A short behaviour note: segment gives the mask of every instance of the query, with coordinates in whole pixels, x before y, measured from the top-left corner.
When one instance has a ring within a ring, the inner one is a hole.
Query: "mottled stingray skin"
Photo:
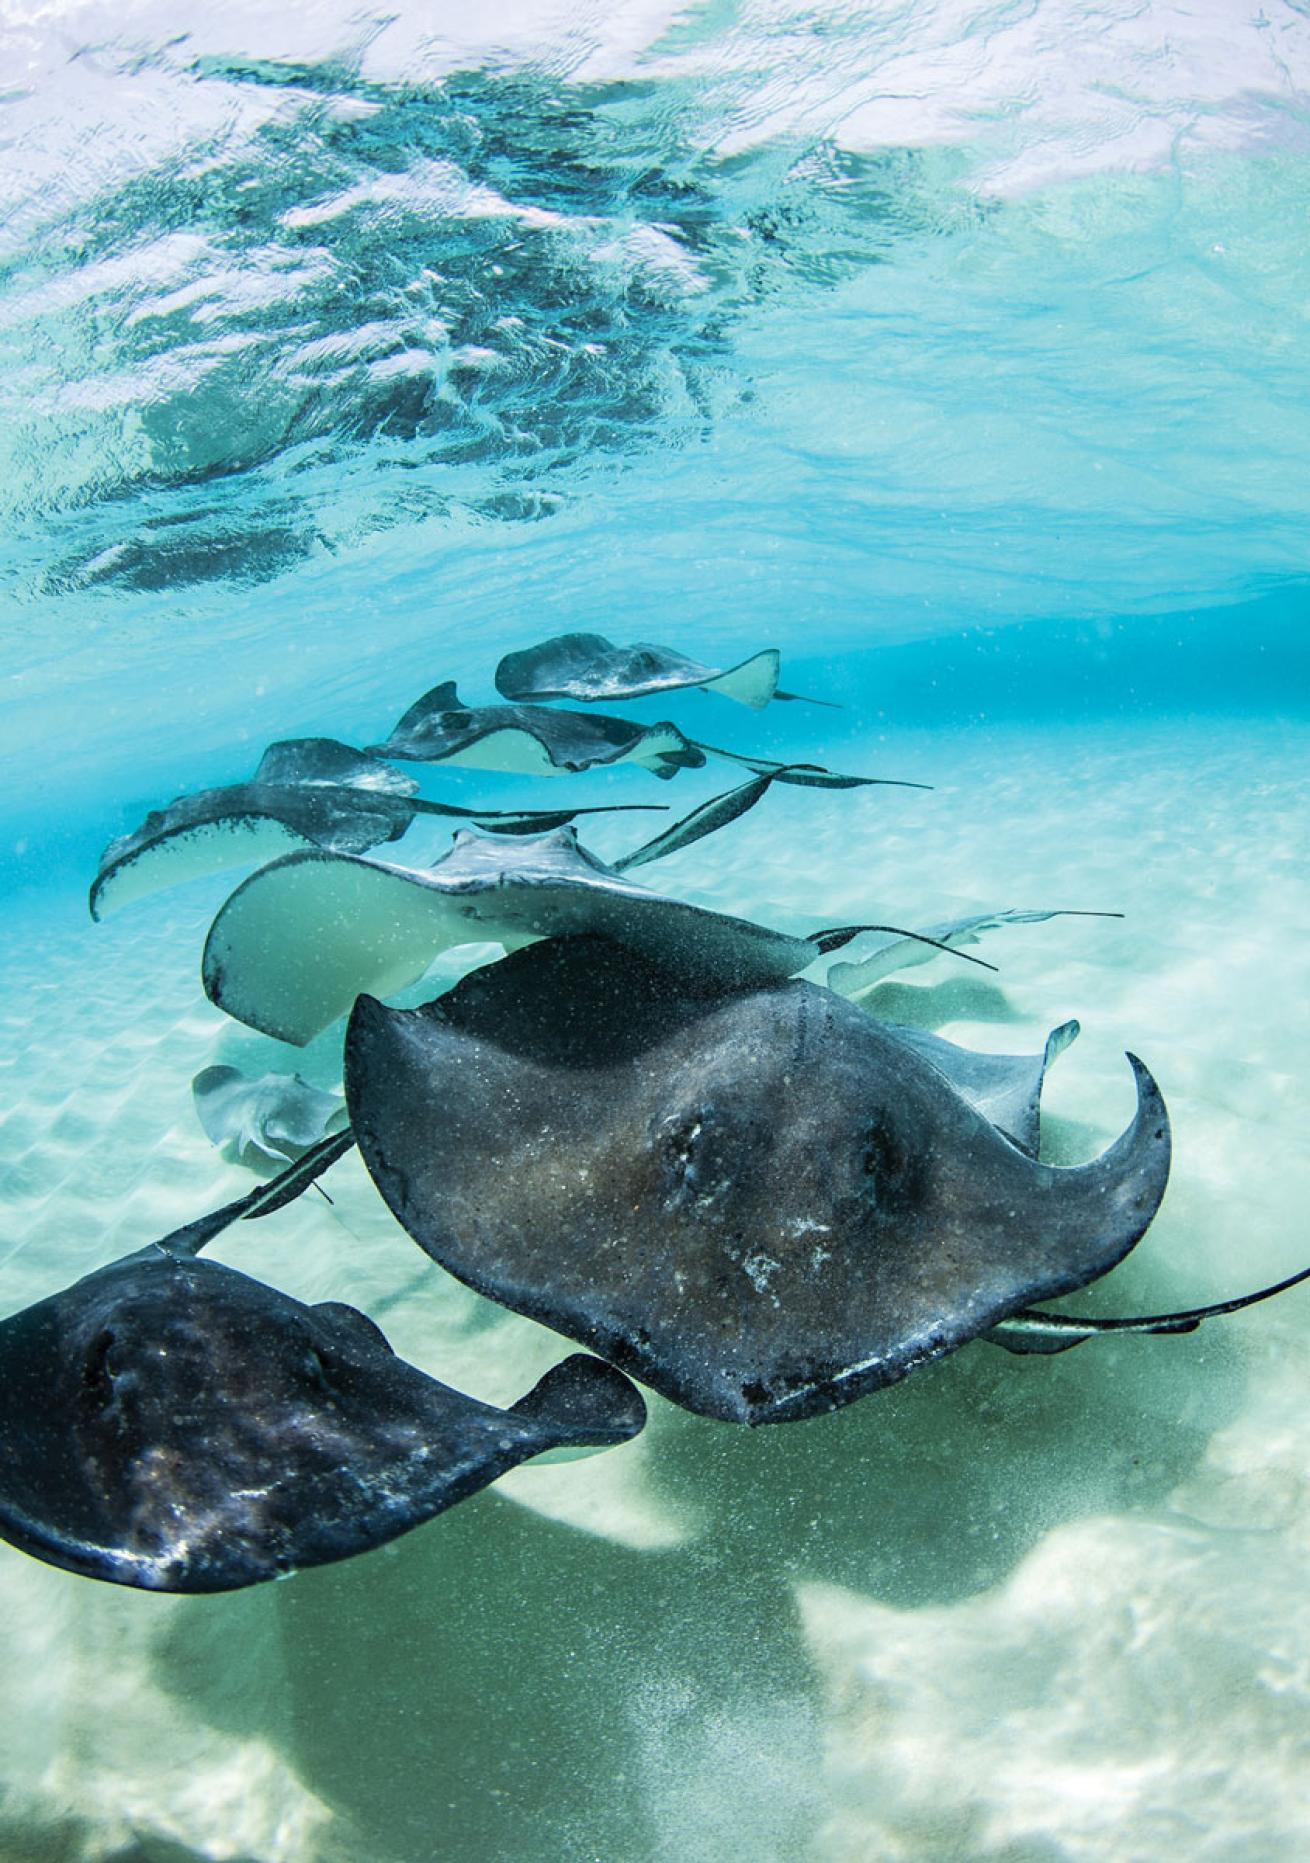
[[[427,871],[345,856],[305,851],[272,862],[245,881],[219,910],[208,935],[201,967],[210,1000],[240,1022],[300,1046],[348,1012],[358,994],[390,995],[420,979],[441,950],[476,941],[519,943],[561,933],[600,931],[711,987],[780,979],[805,968],[818,954],[813,942],[658,894],[614,872],[581,848],[572,829],[504,843],[459,831],[449,854]]]
[[[470,708],[459,699],[454,681],[446,681],[429,691],[404,713],[386,742],[369,748],[380,756],[543,775],[561,775],[623,762],[637,762],[667,780],[681,769],[703,766],[706,755],[669,722],[647,727],[607,715],[506,704]]]
[[[766,649],[729,668],[712,667],[670,649],[644,641],[620,648],[600,634],[578,632],[561,635],[501,658],[493,681],[502,696],[514,702],[566,698],[584,702],[611,702],[701,686],[715,690],[753,709],[761,709],[776,695],[781,656],[776,649]]]
[[[613,1367],[578,1354],[559,1364],[512,1409],[500,1411],[441,1384],[396,1356],[375,1324],[347,1304],[307,1305],[216,1262],[170,1250],[171,1237],[114,1263],[0,1324],[0,1536],[50,1564],[110,1582],[178,1593],[237,1589],[367,1551],[441,1513],[533,1455],[558,1447],[608,1446],[635,1436],[645,1419],[641,1396]]]
[[[688,996],[670,974],[599,938],[544,942],[469,976],[448,996],[410,1013],[361,998],[348,1025],[345,1070],[347,1101],[364,1161],[394,1213],[430,1256],[481,1292],[584,1343],[688,1409],[755,1424],[814,1416],[897,1380],[1039,1299],[1086,1285],[1121,1260],[1149,1224],[1165,1188],[1170,1154],[1168,1119],[1153,1080],[1135,1059],[1138,1107],[1129,1129],[1100,1159],[1077,1169],[1053,1169],[1022,1153],[896,1033],[826,989],[794,981],[714,998]]]
[[[280,1166],[295,1159],[330,1133],[341,1129],[347,1119],[344,1103],[338,1094],[314,1087],[296,1074],[267,1073],[254,1078],[231,1066],[217,1064],[202,1070],[192,1079],[192,1093],[198,1119],[210,1141],[238,1162],[256,1169],[269,1164]]]

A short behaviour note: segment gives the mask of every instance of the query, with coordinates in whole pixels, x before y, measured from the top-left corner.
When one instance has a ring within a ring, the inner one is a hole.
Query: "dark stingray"
[[[335,1301],[309,1306],[196,1253],[231,1222],[276,1208],[352,1142],[345,1133],[271,1185],[115,1263],[0,1323],[0,1534],[27,1553],[77,1573],[126,1585],[178,1592],[228,1591],[347,1557],[383,1544],[473,1494],[514,1466],[548,1449],[609,1446],[635,1436],[645,1419],[641,1397],[614,1368],[578,1354],[557,1366],[506,1412],[450,1389],[395,1356],[379,1329],[358,1310]]]
[[[395,1215],[433,1258],[479,1291],[588,1345],[677,1402],[704,1414],[752,1424],[825,1412],[901,1377],[1048,1297],[1087,1285],[1121,1260],[1147,1228],[1165,1188],[1171,1151],[1167,1116],[1151,1075],[1131,1056],[1139,1103],[1130,1127],[1100,1159],[1072,1170],[1044,1166],[1013,1143],[914,1045],[827,989],[791,981],[707,997],[633,950],[594,936],[553,939],[472,974],[445,998],[409,1013],[361,997],[350,1020],[344,1065],[348,1107],[365,1162]]]
[[[214,1064],[198,1073],[192,1081],[193,1100],[200,1123],[210,1140],[234,1161],[256,1170],[271,1164],[279,1168],[295,1160],[328,1135],[341,1129],[347,1121],[342,1096],[314,1087],[295,1074],[267,1073],[255,1079],[230,1066]]]
[[[700,688],[719,693],[753,709],[763,709],[771,699],[797,701],[802,696],[778,690],[781,659],[777,649],[765,649],[728,668],[711,667],[668,648],[644,642],[620,648],[600,634],[580,632],[561,635],[502,658],[495,672],[495,686],[510,701],[533,701],[565,698],[585,702],[618,701],[688,688]]]
[[[328,738],[278,742],[267,749],[251,781],[185,795],[148,814],[139,828],[112,841],[105,850],[89,896],[91,916],[98,920],[121,905],[175,883],[262,860],[305,844],[355,854],[402,837],[419,814],[466,820],[497,834],[537,833],[565,824],[579,814],[616,812],[615,808],[549,811],[478,810],[418,798],[416,781],[363,753]],[[650,805],[618,805],[626,811]]]
[[[628,762],[640,764],[662,778],[672,778],[682,769],[703,766],[706,755],[667,721],[647,727],[606,715],[519,705],[467,706],[459,699],[454,681],[444,682],[430,690],[405,712],[385,742],[370,748],[379,756],[535,775],[561,775]]]
[[[506,843],[458,831],[451,851],[430,869],[418,870],[342,854],[305,851],[269,863],[239,886],[216,915],[206,942],[201,970],[206,993],[216,1005],[251,1028],[303,1046],[347,1011],[361,992],[389,996],[419,980],[442,950],[475,942],[499,942],[510,948],[562,933],[600,932],[670,968],[691,988],[737,987],[789,977],[864,928],[848,927],[807,937],[792,935],[653,892],[606,866],[580,846],[572,829]]]

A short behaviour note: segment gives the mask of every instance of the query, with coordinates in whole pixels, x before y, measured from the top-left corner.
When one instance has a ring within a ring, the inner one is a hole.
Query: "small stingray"
[[[207,1136],[230,1160],[254,1169],[293,1162],[329,1134],[342,1130],[347,1118],[342,1096],[314,1087],[297,1075],[269,1073],[255,1079],[230,1066],[214,1064],[198,1073],[191,1082],[196,1113]]]
[[[1048,1297],[1087,1285],[1123,1259],[1147,1227],[1164,1192],[1171,1152],[1167,1115],[1152,1077],[1133,1056],[1138,1108],[1129,1128],[1100,1159],[1072,1170],[1044,1166],[1012,1142],[916,1046],[830,991],[795,980],[714,996],[690,993],[675,973],[603,937],[555,938],[472,974],[442,999],[407,1013],[362,996],[349,1021],[345,1061],[346,1098],[364,1161],[392,1211],[432,1258],[479,1291],[586,1344],[675,1401],[703,1414],[753,1424],[818,1415],[892,1382]]]
[[[852,962],[837,963],[830,967],[825,978],[827,986],[843,996],[857,1001],[890,975],[902,970],[931,960],[943,946],[956,951],[979,943],[981,934],[1010,925],[1042,923],[1059,916],[1088,916],[1102,918],[1123,918],[1123,913],[1060,909],[1038,910],[1009,909],[991,913],[976,914],[928,927],[923,933],[910,938],[892,934],[883,936],[867,956]]]
[[[580,847],[572,829],[507,843],[457,831],[451,851],[427,871],[347,855],[305,851],[274,860],[237,887],[215,917],[205,945],[202,972],[206,994],[235,1020],[292,1044],[304,1045],[346,1012],[360,992],[389,996],[419,980],[442,950],[473,942],[500,942],[508,949],[563,932],[599,931],[667,966],[689,989],[734,987],[787,978],[865,927],[799,937],[660,895],[624,878]]]
[[[645,1421],[641,1397],[614,1368],[578,1354],[553,1368],[525,1397],[505,1412],[444,1386],[394,1355],[381,1331],[357,1309],[335,1301],[309,1306],[196,1253],[231,1222],[278,1207],[352,1143],[347,1133],[273,1183],[0,1322],[0,1535],[31,1555],[77,1573],[130,1586],[177,1592],[228,1591],[364,1552],[414,1528],[544,1450],[609,1446],[632,1438]]]
[[[466,706],[458,697],[454,681],[446,681],[430,690],[405,712],[386,741],[370,749],[381,756],[524,774],[561,775],[628,762],[642,765],[661,778],[670,779],[682,769],[703,766],[706,755],[668,721],[645,727],[608,715],[517,705]]]
[[[176,798],[163,809],[150,811],[139,828],[112,841],[105,850],[89,898],[92,919],[169,885],[267,859],[292,847],[311,845],[354,854],[402,837],[419,814],[468,820],[491,832],[515,834],[559,827],[581,813],[619,812],[615,809],[544,811],[487,811],[424,800],[416,796],[417,782],[373,758],[330,739],[287,740],[268,747],[251,782],[207,790]],[[625,811],[651,805],[618,805]]]
[[[771,699],[798,701],[802,696],[777,689],[781,660],[777,649],[766,649],[727,669],[707,666],[671,649],[643,642],[620,648],[598,633],[567,633],[502,658],[495,672],[495,688],[510,701],[533,701],[566,698],[588,703],[623,700],[694,687],[719,693],[753,709],[763,709]],[[801,700],[808,703],[828,704],[821,700]]]

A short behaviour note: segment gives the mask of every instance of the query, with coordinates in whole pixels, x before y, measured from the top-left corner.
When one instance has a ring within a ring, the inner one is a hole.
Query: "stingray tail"
[[[928,790],[932,786],[895,779],[874,779],[831,772],[823,766],[806,763],[780,763],[726,750],[700,741],[692,740],[694,747],[701,752],[740,764],[760,775],[772,774],[782,781],[799,786],[840,789],[864,786],[894,786]]]
[[[284,1171],[246,1195],[211,1212],[160,1240],[156,1245],[168,1255],[194,1257],[214,1238],[236,1221],[252,1219],[272,1213],[301,1195],[325,1171],[356,1143],[353,1132],[349,1126],[314,1145]]]
[[[831,709],[844,709],[843,705],[838,702],[820,699],[810,695],[797,694],[789,691],[785,691],[779,688],[775,690],[773,696],[776,701],[805,703]]]
[[[646,1406],[635,1386],[616,1368],[587,1354],[574,1354],[552,1368],[535,1386],[511,1407],[511,1414],[540,1428],[543,1449],[558,1447],[609,1447],[629,1440],[638,1434],[646,1421]]]
[[[923,934],[890,926],[866,924],[826,929],[808,935],[808,941],[816,947],[817,955],[823,956],[841,948],[857,936],[867,932],[881,932],[927,945],[995,972],[999,968],[953,945]]]
[[[1097,1336],[1116,1333],[1175,1334],[1194,1332],[1206,1320],[1243,1310],[1310,1280],[1310,1268],[1306,1268],[1274,1284],[1235,1298],[1192,1309],[1150,1316],[1094,1318],[1026,1310],[1012,1316],[981,1336],[1015,1354],[1056,1354]]]
[[[623,872],[677,852],[734,821],[754,807],[776,780],[783,779],[789,766],[780,766],[730,791],[710,799],[654,837],[612,863],[613,871]]]

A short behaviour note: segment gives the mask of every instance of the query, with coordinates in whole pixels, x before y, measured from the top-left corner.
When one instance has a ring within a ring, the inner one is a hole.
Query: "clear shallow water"
[[[1048,903],[1124,909],[1123,927],[1067,920],[1010,934],[995,981],[926,969],[885,988],[880,1007],[980,1047],[1024,1046],[1074,1012],[1086,1033],[1050,1082],[1058,1145],[1085,1157],[1123,1122],[1128,1044],[1158,1072],[1178,1130],[1175,1178],[1151,1238],[1095,1297],[1109,1311],[1213,1297],[1299,1267],[1305,1254],[1305,260],[1307,24],[1302,9],[1123,7],[533,10],[515,3],[461,39],[409,15],[6,8],[0,345],[5,517],[0,839],[5,885],[2,1304],[13,1309],[242,1187],[194,1126],[187,1083],[208,1060],[286,1066],[285,1051],[224,1021],[200,995],[195,960],[222,881],[88,923],[81,896],[103,842],[172,793],[245,775],[271,737],[322,731],[368,741],[441,676],[484,698],[499,653],[566,626],[665,640],[709,657],[777,643],[790,685],[844,699],[845,712],[748,714],[695,694],[662,708],[712,741],[934,783],[933,793],[789,794],[659,871],[661,886],[783,926]],[[588,1858],[1287,1857],[1306,1847],[1305,1298],[1187,1341],[1122,1341],[1030,1366],[976,1348],[828,1421],[748,1436],[660,1407],[637,1445],[573,1468],[528,1470],[387,1552],[231,1600],[142,1599],[63,1577],[2,1548],[6,1856]],[[352,1165],[331,1218],[305,1204],[222,1256],[303,1295],[365,1304],[405,1354],[480,1395],[508,1400],[550,1362],[556,1343],[424,1270]],[[692,803],[715,782],[582,779],[577,797]],[[525,784],[450,774],[429,794],[529,799]],[[302,1063],[327,1083],[339,1059],[329,1036]]]

